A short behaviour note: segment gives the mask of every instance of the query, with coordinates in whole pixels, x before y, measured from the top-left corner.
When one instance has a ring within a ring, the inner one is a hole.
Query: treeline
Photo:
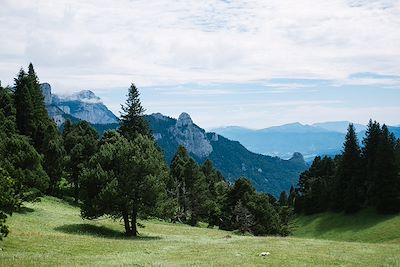
[[[167,166],[162,153],[154,140],[148,124],[144,117],[144,109],[141,105],[137,88],[132,84],[129,90],[126,102],[123,106],[119,130],[105,132],[101,138],[88,122],[82,121],[74,124],[69,121],[65,122],[62,133],[58,131],[54,121],[48,117],[38,78],[31,63],[28,72],[21,70],[16,78],[14,87],[4,88],[0,86],[0,238],[7,235],[8,229],[5,224],[7,217],[20,207],[24,201],[34,201],[45,194],[71,200],[81,207],[81,217],[91,219],[106,216],[123,220],[126,234],[135,236],[138,232],[138,218],[153,217],[196,226],[199,222],[208,223],[209,227],[217,226],[222,229],[243,232],[249,232],[256,235],[287,235],[290,231],[290,220],[293,212],[286,202],[278,201],[271,195],[256,192],[254,188],[246,178],[241,178],[232,185],[226,182],[221,173],[214,168],[211,161],[207,160],[200,166],[190,157],[184,147],[179,147],[170,166]]]
[[[365,207],[371,207],[382,213],[395,213],[400,211],[400,140],[395,138],[386,125],[381,126],[378,122],[370,120],[365,136],[360,147],[353,125],[349,125],[343,148],[343,153],[334,158],[326,157],[316,157],[309,170],[303,172],[300,176],[297,190],[291,189],[292,203],[296,212],[303,212],[307,214],[319,213],[329,210],[348,213],[353,213]]]

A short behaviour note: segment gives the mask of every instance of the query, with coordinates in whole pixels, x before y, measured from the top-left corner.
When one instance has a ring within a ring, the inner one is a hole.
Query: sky
[[[182,112],[187,112],[198,125],[208,129],[221,126],[238,125],[251,128],[260,128],[294,122],[308,123],[345,120],[366,124],[370,118],[392,125],[400,125],[400,0],[289,0],[270,1],[260,0],[226,0],[222,1],[176,0],[118,0],[114,1],[96,0],[45,0],[0,0],[0,79],[3,85],[12,85],[18,70],[32,62],[41,81],[50,83],[54,94],[67,94],[86,89],[94,91],[117,116],[132,81],[140,90],[142,103],[148,113],[159,112],[175,118]]]

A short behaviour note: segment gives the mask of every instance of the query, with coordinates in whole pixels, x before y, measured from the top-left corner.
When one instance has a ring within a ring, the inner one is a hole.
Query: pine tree
[[[365,201],[365,192],[364,183],[362,176],[361,167],[362,169],[360,150],[358,143],[357,138],[353,124],[350,124],[345,139],[342,157],[339,165],[337,178],[335,192],[336,208],[343,210],[348,213],[354,212],[360,209],[363,205]]]
[[[28,74],[27,76],[29,80],[30,86],[30,91],[32,102],[34,108],[35,114],[35,119],[43,124],[43,127],[47,127],[48,124],[51,123],[51,119],[48,116],[48,115],[44,102],[44,97],[40,87],[39,80],[36,74],[32,63],[30,63],[28,69]]]
[[[326,211],[328,209],[330,202],[330,192],[332,187],[334,172],[334,164],[332,159],[328,157],[320,158],[322,157],[317,156],[314,160],[309,170],[306,171],[301,174],[299,180],[299,189],[300,195],[298,199],[296,199],[301,206],[301,210],[308,214]],[[295,209],[298,211],[298,208]]]
[[[29,89],[29,80],[26,73],[21,69],[18,76],[15,80],[15,96],[16,118],[17,128],[21,134],[33,138],[36,131],[34,106]]]
[[[74,189],[73,196],[77,202],[79,197],[80,179],[80,174],[89,161],[92,156],[97,152],[98,148],[98,141],[99,137],[96,131],[90,124],[85,121],[81,121],[74,125],[68,125],[64,128],[63,139],[65,149],[67,156],[66,168],[68,179],[72,185]]]
[[[394,135],[390,133],[386,125],[383,125],[381,134],[378,145],[374,169],[375,185],[374,192],[377,210],[383,213],[391,213],[400,211],[400,183],[399,168],[396,163],[396,158],[395,151],[396,141]]]
[[[377,178],[375,175],[378,173],[375,171],[377,151],[381,134],[382,132],[379,123],[375,121],[370,120],[368,124],[367,130],[363,142],[362,155],[363,165],[365,166],[363,175],[366,177],[366,190],[367,200],[369,204],[376,203],[376,197],[375,193],[377,189]]]
[[[139,92],[136,86],[132,83],[128,93],[127,98],[125,105],[121,105],[122,111],[120,121],[121,119],[120,125],[119,132],[123,135],[130,140],[132,140],[139,134],[140,134],[153,138],[148,124],[144,116],[145,109],[142,107],[139,96]]]
[[[112,142],[105,142],[91,160],[87,168],[85,168],[81,176],[81,198],[83,202],[81,213],[83,218],[93,219],[105,215],[123,219],[126,233],[129,237],[138,235],[137,224],[137,217],[157,216],[157,205],[160,201],[160,197],[165,193],[165,178],[168,174],[162,154],[157,148],[153,140],[140,135],[132,141],[128,141],[123,136],[118,137]]]

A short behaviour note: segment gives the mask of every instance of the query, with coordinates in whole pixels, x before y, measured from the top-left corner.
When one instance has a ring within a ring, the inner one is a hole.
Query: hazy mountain
[[[73,120],[74,118],[87,121],[93,124],[109,124],[118,123],[118,118],[102,103],[100,98],[95,95],[92,91],[86,90],[67,96],[59,96],[51,93],[51,86],[47,83],[43,83],[41,87],[49,114],[56,122],[60,126],[68,118]]]
[[[307,160],[321,154],[331,155],[339,152],[343,143],[344,137],[343,133],[330,131],[321,127],[309,125],[305,125],[298,123],[292,123],[280,126],[276,126],[258,130],[253,130],[237,127],[229,127],[213,129],[212,130],[233,140],[237,140],[251,151],[266,155],[278,156],[284,158],[290,158],[294,152],[301,152]]]
[[[193,122],[188,114],[182,113],[177,120],[158,113],[147,116],[149,122],[154,135],[159,145],[164,152],[167,161],[169,164],[179,145],[184,145],[195,160],[199,163],[201,163],[208,159],[212,160],[216,168],[221,171],[226,178],[232,182],[240,176],[244,176],[248,177],[259,191],[269,192],[277,196],[281,191],[289,189],[291,185],[297,184],[299,174],[307,168],[304,159],[300,153],[295,153],[290,160],[284,160],[277,157],[272,157],[254,153],[249,151],[237,141],[233,141],[215,133],[208,133]]]
[[[284,158],[289,158],[296,151],[302,153],[304,157],[307,161],[311,160],[318,155],[335,155],[341,152],[347,127],[350,122],[346,121],[341,121],[337,122],[330,122],[316,123],[312,125],[305,125],[298,123],[293,123],[256,130],[233,126],[218,128],[212,130],[233,140],[237,140],[252,152],[268,155],[278,156]],[[366,126],[359,124],[354,124],[358,133],[358,138],[360,142],[364,138]],[[393,132],[399,139],[400,136],[400,127],[395,127],[389,126],[389,130]]]
[[[320,127],[329,131],[344,133],[346,133],[348,127],[351,122],[347,121],[336,121],[332,122],[328,122],[316,123],[312,124],[312,126]],[[366,126],[361,124],[353,123],[357,132],[365,131],[367,127]]]

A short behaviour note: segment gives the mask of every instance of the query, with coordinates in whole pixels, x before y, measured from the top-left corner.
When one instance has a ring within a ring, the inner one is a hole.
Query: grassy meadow
[[[296,220],[297,227],[293,237],[264,237],[240,236],[224,231],[155,221],[142,221],[146,228],[139,229],[141,236],[137,238],[124,238],[122,222],[106,219],[93,221],[81,220],[78,208],[56,198],[47,197],[36,203],[27,203],[21,212],[15,214],[8,220],[11,232],[9,236],[0,242],[0,266],[400,266],[400,216],[386,216],[378,217],[368,210],[362,212],[353,217],[328,213],[318,216],[301,217]],[[272,255],[260,258],[259,252],[268,251]]]

